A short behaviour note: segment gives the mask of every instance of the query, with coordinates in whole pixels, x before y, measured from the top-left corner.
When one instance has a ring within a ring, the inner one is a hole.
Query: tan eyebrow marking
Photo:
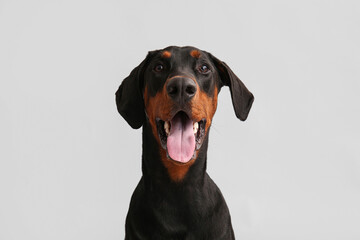
[[[167,51],[163,51],[165,52],[162,52],[161,57],[166,58],[170,58],[171,56],[171,52]]]
[[[191,56],[195,58],[199,58],[201,54],[200,55],[200,51],[196,50],[192,50],[190,53]]]

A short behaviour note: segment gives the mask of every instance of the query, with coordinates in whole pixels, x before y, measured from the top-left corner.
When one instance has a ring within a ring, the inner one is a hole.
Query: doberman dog
[[[219,189],[206,172],[207,152],[210,125],[217,106],[217,98],[222,86],[230,87],[232,101],[236,116],[242,121],[246,120],[254,99],[253,95],[227,65],[209,53],[193,47],[179,47],[171,46],[161,50],[150,51],[145,59],[124,79],[116,93],[116,102],[118,111],[133,129],[143,127],[142,166],[142,177],[133,194],[126,220],[126,240],[140,239],[169,240],[176,239],[197,240],[204,239],[208,240],[235,239],[228,208]]]

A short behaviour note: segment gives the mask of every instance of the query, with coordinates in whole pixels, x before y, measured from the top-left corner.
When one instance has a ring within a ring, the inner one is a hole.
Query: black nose
[[[180,77],[175,77],[171,79],[170,80],[167,84],[166,89],[168,94],[175,102],[182,103],[188,102],[195,94],[197,89],[196,84],[192,79],[186,77],[182,77],[178,76]]]

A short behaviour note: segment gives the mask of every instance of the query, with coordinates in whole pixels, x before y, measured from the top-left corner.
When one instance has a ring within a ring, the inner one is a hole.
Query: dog
[[[125,240],[137,239],[172,240],[197,240],[204,239],[208,240],[235,239],[228,208],[220,190],[206,172],[207,152],[210,126],[217,107],[217,99],[221,88],[227,85],[230,89],[233,107],[237,118],[245,122],[255,97],[226,64],[215,57],[211,53],[192,47],[183,47],[171,46],[160,50],[150,51],[144,60],[122,82],[116,93],[117,110],[132,128],[136,129],[143,127],[142,142],[142,176],[132,196],[125,224]]]

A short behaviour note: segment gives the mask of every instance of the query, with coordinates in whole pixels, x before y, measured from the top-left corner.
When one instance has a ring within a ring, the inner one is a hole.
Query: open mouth
[[[204,119],[198,122],[194,122],[184,111],[180,111],[169,121],[164,121],[160,119],[156,119],[157,127],[161,145],[166,151],[169,158],[177,162],[183,163],[187,163],[192,159],[196,158],[196,150],[200,149],[204,138],[205,132],[205,128],[206,120]]]

